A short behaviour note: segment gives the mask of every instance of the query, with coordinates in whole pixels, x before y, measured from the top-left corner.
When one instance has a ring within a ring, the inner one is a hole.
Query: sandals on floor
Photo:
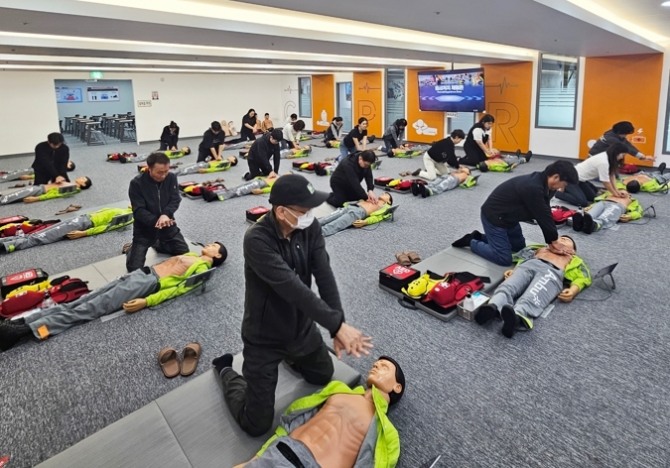
[[[129,243],[125,243],[122,247],[121,253],[124,254],[125,254],[130,250],[132,246],[132,242],[127,242]]]
[[[194,373],[197,367],[198,363],[201,353],[201,345],[197,342],[193,342],[186,345],[182,353],[182,357],[181,376],[188,376]]]
[[[71,204],[66,208],[55,213],[56,215],[60,215],[80,210],[82,207],[81,205]]]
[[[404,252],[397,252],[395,256],[398,263],[399,264],[403,266],[411,266],[412,262],[410,258],[407,253],[408,252],[402,251]]]
[[[412,175],[412,171],[404,171],[399,173],[400,176],[403,177],[411,176]]]
[[[179,357],[176,350],[168,347],[169,348],[163,348],[158,354],[158,361],[160,366],[163,373],[166,378],[173,378],[180,374],[180,366]]]
[[[407,255],[412,264],[420,263],[421,259],[418,253],[414,251],[410,251],[406,252]]]

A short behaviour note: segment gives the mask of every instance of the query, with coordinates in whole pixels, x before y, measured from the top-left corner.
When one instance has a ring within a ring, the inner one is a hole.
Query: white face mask
[[[305,213],[299,216],[290,209],[286,208],[289,211],[297,218],[297,223],[291,226],[295,229],[302,230],[307,228],[311,226],[314,221],[315,217],[311,209]]]

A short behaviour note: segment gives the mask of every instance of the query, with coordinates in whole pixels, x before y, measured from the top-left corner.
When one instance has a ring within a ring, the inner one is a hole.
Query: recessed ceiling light
[[[661,6],[666,7],[670,7],[670,1],[665,1],[661,3]]]

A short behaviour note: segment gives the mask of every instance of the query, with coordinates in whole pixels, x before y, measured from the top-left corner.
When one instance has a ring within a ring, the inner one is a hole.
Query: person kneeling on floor
[[[185,286],[185,280],[191,276],[204,272],[213,267],[217,267],[223,263],[227,256],[227,250],[221,242],[215,242],[204,246],[199,256],[192,252],[172,257],[151,267],[145,267],[126,274],[98,289],[72,302],[61,304],[41,310],[26,317],[23,322],[0,321],[0,350],[5,351],[11,348],[21,340],[32,335],[43,340],[51,336],[59,334],[72,327],[112,313],[122,308],[130,314],[145,308],[157,305],[167,300],[186,293],[196,286]]]
[[[384,192],[378,198],[376,202],[371,202],[367,200],[362,200],[356,203],[350,203],[343,207],[324,217],[319,219],[324,237],[329,236],[346,229],[352,226],[358,228],[378,223],[391,218],[393,214],[390,210],[393,203],[393,198],[389,192]]]
[[[591,284],[591,276],[589,268],[583,260],[575,254],[558,254],[548,247],[530,246],[517,253],[516,257],[521,261],[516,268],[505,272],[505,281],[497,287],[487,304],[481,306],[475,317],[476,322],[482,325],[499,316],[503,320],[502,334],[511,339],[517,330],[532,330],[534,325],[533,320],[541,315],[545,309],[557,297],[564,302],[571,302],[580,291]],[[576,245],[573,239],[564,235],[557,240],[569,250],[576,252]],[[566,281],[568,286],[563,286]]]
[[[300,398],[292,403],[285,412],[275,433],[263,446],[251,461],[235,466],[250,468],[290,466],[311,467],[320,466],[395,467],[400,454],[400,443],[399,434],[387,416],[388,409],[400,401],[405,391],[406,383],[404,374],[399,364],[389,356],[381,356],[372,366],[366,379],[367,389],[361,386],[352,389],[342,382],[334,381],[316,393]],[[218,372],[227,371],[216,366]]]

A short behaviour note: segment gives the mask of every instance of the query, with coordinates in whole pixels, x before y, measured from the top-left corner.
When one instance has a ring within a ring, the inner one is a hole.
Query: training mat
[[[100,468],[126,466],[159,467],[169,466],[216,467],[230,466],[250,460],[272,433],[284,409],[295,399],[314,392],[320,387],[306,383],[283,362],[279,368],[279,377],[276,393],[274,428],[265,436],[253,438],[242,431],[232,417],[224,401],[219,379],[214,370],[205,373],[83,440],[39,465],[39,467]],[[333,379],[342,381],[351,386],[359,384],[360,374],[350,367],[332,356],[335,368]],[[234,369],[240,373],[243,360],[241,353],[234,357]]]
[[[489,295],[503,280],[504,272],[511,267],[505,267],[492,263],[473,253],[468,249],[450,247],[411,266],[422,274],[428,271],[441,275],[451,272],[469,272],[477,276],[490,278],[490,282],[485,282],[483,292]],[[456,308],[445,313],[435,310],[419,299],[413,299],[400,292],[380,284],[380,288],[396,296],[402,300],[402,304],[406,307],[420,310],[436,317],[441,320],[446,321],[450,320],[458,314]]]

